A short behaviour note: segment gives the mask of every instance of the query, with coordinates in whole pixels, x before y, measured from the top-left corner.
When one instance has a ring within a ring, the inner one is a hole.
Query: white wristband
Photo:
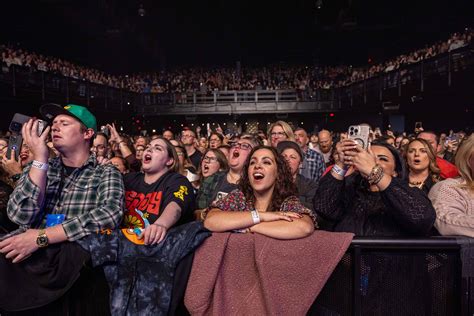
[[[343,177],[344,177],[347,172],[348,171],[344,169],[339,167],[337,164],[334,164],[334,166],[332,168],[333,171],[337,174]]]
[[[32,167],[42,170],[43,170],[47,171],[49,166],[48,163],[38,162],[40,161],[33,160],[32,165]]]
[[[260,219],[259,214],[256,210],[252,211],[251,212],[252,219],[254,224],[256,224],[260,223]]]

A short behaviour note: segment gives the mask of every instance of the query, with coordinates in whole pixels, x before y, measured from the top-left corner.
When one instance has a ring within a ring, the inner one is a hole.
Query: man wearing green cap
[[[28,229],[24,232],[0,242],[0,252],[15,263],[24,259],[40,248],[46,247],[50,244],[77,240],[92,233],[115,228],[120,224],[123,213],[124,187],[120,172],[111,165],[99,165],[94,155],[90,153],[91,141],[97,129],[95,116],[87,108],[77,105],[69,105],[64,108],[55,104],[44,104],[39,111],[52,125],[39,137],[37,133],[37,121],[32,119],[23,126],[22,133],[25,142],[29,145],[34,157],[33,163],[24,170],[23,174],[9,200],[7,212],[12,221]],[[57,158],[50,159],[46,140],[50,130],[53,144],[60,154]]]

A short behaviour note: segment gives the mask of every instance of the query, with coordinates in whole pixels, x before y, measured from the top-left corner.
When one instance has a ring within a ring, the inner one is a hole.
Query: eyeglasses
[[[254,147],[252,145],[245,143],[240,143],[234,142],[236,143],[231,143],[231,148],[239,148],[245,150],[250,150]]]
[[[272,132],[270,135],[273,137],[281,138],[282,137],[286,137],[286,134],[283,132]]]
[[[194,138],[194,135],[182,135],[181,138]]]
[[[202,162],[210,163],[215,162],[217,161],[217,157],[213,157],[205,156],[202,160],[204,161]]]

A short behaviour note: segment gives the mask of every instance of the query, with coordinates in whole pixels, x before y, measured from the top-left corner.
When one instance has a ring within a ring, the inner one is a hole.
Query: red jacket
[[[437,156],[436,160],[437,164],[440,169],[440,176],[444,179],[451,178],[455,178],[459,176],[459,173],[455,165]]]

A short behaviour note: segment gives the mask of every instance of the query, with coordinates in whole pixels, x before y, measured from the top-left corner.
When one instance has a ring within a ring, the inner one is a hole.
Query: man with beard
[[[315,150],[323,155],[325,163],[326,163],[326,167],[329,165],[331,156],[332,148],[333,143],[331,133],[327,130],[322,130],[318,133],[319,145],[319,146],[315,148]]]

